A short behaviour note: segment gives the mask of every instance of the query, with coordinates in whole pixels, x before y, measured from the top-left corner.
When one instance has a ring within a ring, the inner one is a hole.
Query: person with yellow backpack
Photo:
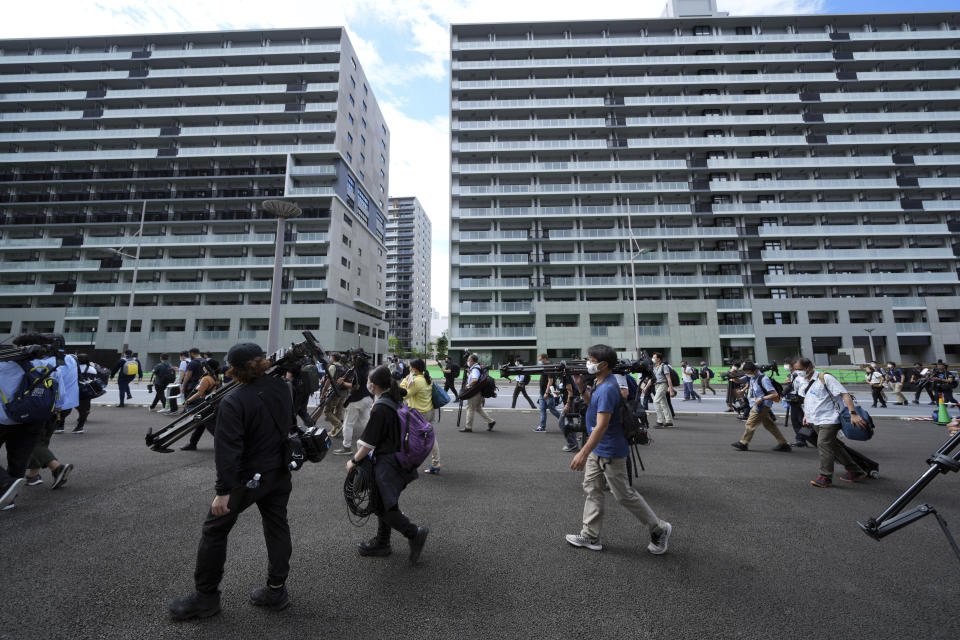
[[[423,359],[418,358],[409,362],[410,373],[401,381],[400,386],[407,391],[405,398],[407,405],[416,410],[431,424],[436,420],[436,412],[432,401],[433,389],[433,382]],[[431,464],[426,473],[433,475],[439,474],[440,467],[439,450],[435,437],[431,453]]]
[[[142,381],[143,375],[143,368],[138,358],[136,358],[132,351],[128,349],[124,352],[123,356],[114,367],[111,372],[111,377],[117,376],[119,393],[120,398],[117,406],[121,408],[125,406],[125,400],[133,398],[132,394],[130,390],[130,383],[135,377]]]

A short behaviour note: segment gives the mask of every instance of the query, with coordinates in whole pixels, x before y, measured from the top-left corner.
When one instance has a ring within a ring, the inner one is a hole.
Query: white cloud
[[[446,311],[449,297],[449,139],[446,103],[439,109],[444,114],[426,119],[415,117],[417,113],[437,113],[437,106],[425,109],[409,88],[412,80],[422,79],[446,84],[449,65],[449,27],[450,23],[639,18],[660,16],[666,0],[614,0],[604,3],[585,4],[582,0],[347,0],[271,0],[267,5],[260,0],[80,0],[46,0],[39,2],[5,2],[4,20],[0,22],[0,37],[32,37],[280,27],[345,26],[380,103],[392,135],[390,196],[417,195],[433,222],[432,305]],[[822,10],[824,0],[719,0],[720,9],[741,15],[808,13]],[[364,33],[368,25],[404,44],[408,56],[385,60],[380,53],[385,43],[363,38],[350,25]]]

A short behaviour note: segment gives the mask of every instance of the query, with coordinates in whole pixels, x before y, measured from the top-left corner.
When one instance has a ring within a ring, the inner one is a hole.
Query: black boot
[[[377,534],[368,541],[359,543],[358,548],[359,555],[363,556],[384,557],[389,556],[392,552],[390,541],[391,531],[390,526],[382,519],[378,519],[378,527]]]
[[[266,586],[256,588],[250,595],[250,603],[256,606],[267,608],[274,611],[280,611],[287,608],[291,603],[288,592],[284,584],[281,588],[277,589]]]
[[[428,535],[429,531],[427,527],[417,527],[417,531],[415,535],[409,539],[410,551],[409,559],[411,564],[416,564],[420,556]]]
[[[220,613],[220,592],[208,593],[195,592],[187,596],[174,599],[169,606],[169,610],[173,619],[179,621],[187,620],[195,618],[207,618]]]

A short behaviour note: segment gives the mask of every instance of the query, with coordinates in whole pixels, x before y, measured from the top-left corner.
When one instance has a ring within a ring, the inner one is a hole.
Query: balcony
[[[19,285],[0,285],[0,296],[14,296],[16,297],[34,295],[48,295],[54,293],[54,284],[45,285],[21,284]]]
[[[896,323],[895,326],[897,335],[930,335],[931,333],[929,323]]]
[[[924,298],[920,297],[900,297],[896,298],[892,298],[892,307],[895,309],[926,309],[926,303]]]
[[[692,275],[688,276],[637,276],[634,280],[634,284],[638,287],[692,287],[699,288],[711,286],[734,287],[743,286],[742,276],[736,275],[732,276],[726,275],[718,276],[706,275]],[[595,277],[550,277],[550,289],[595,288],[627,288],[632,286],[630,278],[613,276],[608,277],[599,276]]]
[[[456,256],[452,258],[452,263],[459,265],[474,265],[478,264],[483,265],[510,264],[528,264],[530,257],[526,254],[481,254],[479,255],[466,255]]]
[[[753,325],[719,325],[718,328],[719,335],[723,337],[731,337],[746,336],[753,337],[755,333]]]
[[[495,289],[529,289],[531,285],[530,277],[521,277],[519,278],[491,278],[487,279],[481,278],[461,278],[458,283],[454,282],[453,288],[459,288],[465,290],[475,289],[480,290]]]
[[[226,340],[230,338],[230,331],[201,330],[194,332],[194,338],[201,340]]]
[[[767,286],[835,286],[839,285],[852,286],[860,285],[867,286],[872,286],[892,284],[955,284],[959,282],[956,271],[939,272],[889,273],[876,272],[872,273],[797,274],[764,274],[764,281]]]
[[[208,282],[137,282],[137,294],[146,293],[193,293],[216,292],[248,292],[253,291],[268,292],[270,288],[270,282],[244,281],[212,281]],[[82,283],[77,285],[76,293],[94,295],[108,293],[130,293],[131,283]]]
[[[453,328],[454,337],[459,338],[528,338],[535,337],[535,327],[486,327],[484,328]]]
[[[487,314],[491,313],[500,314],[529,314],[534,312],[534,306],[532,302],[520,301],[518,302],[501,302],[497,303],[481,302],[467,302],[459,304],[458,311],[461,314]]]

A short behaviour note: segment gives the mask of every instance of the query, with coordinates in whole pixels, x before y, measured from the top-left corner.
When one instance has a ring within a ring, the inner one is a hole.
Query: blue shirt
[[[77,362],[73,356],[67,355],[65,359],[65,365],[56,369],[52,375],[58,384],[58,396],[56,407],[60,409],[70,409],[75,407],[79,404]],[[7,400],[12,399],[18,390],[23,376],[23,370],[18,362],[0,362],[0,391]],[[54,357],[42,359],[30,360],[31,367],[42,366],[54,367],[56,362]],[[7,416],[4,405],[0,401],[0,424],[9,425],[20,424]]]
[[[749,376],[752,396],[756,399],[769,394],[775,391],[773,384],[769,380],[765,374],[761,373],[756,376]],[[769,408],[773,406],[773,400],[767,399],[762,401],[761,405]],[[757,410],[757,406],[755,403],[752,410]]]
[[[902,382],[903,378],[903,371],[899,368],[894,368],[892,369],[887,369],[886,374],[891,382],[896,383]]]
[[[602,439],[593,452],[599,457],[608,458],[622,458],[629,455],[629,446],[623,432],[620,416],[621,398],[619,387],[613,376],[609,376],[593,390],[587,410],[586,419],[587,433],[591,434],[597,424],[597,413],[611,413],[608,427]]]

